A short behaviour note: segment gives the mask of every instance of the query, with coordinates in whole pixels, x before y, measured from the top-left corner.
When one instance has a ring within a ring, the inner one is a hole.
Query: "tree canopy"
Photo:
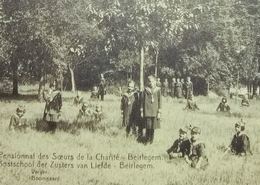
[[[102,0],[8,0],[2,0],[0,6],[0,64],[1,78],[6,77],[13,80],[13,93],[18,95],[18,84],[22,80],[39,82],[45,75],[53,75],[62,81],[66,78],[73,90],[90,87],[98,82],[99,73],[120,75],[125,79],[129,77],[138,79],[140,67],[139,62],[142,48],[144,55],[145,75],[154,74],[164,78],[181,77],[190,76],[203,79],[213,88],[220,83],[227,87],[239,79],[240,83],[245,83],[253,78],[258,71],[260,58],[257,54],[257,39],[260,28],[260,3],[256,0],[218,0],[214,1],[206,0],[114,0],[110,1]],[[113,82],[121,81],[114,77]]]

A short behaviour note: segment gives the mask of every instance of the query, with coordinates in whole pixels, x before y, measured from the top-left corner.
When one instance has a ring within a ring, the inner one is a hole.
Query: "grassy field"
[[[258,185],[260,181],[260,141],[259,137],[260,129],[260,102],[252,99],[250,108],[244,108],[240,107],[240,101],[230,100],[230,103],[233,114],[229,115],[218,114],[215,110],[221,98],[196,97],[197,103],[201,110],[196,112],[189,112],[182,110],[185,106],[185,101],[174,100],[169,98],[164,98],[163,103],[161,129],[155,131],[155,140],[153,144],[145,146],[137,143],[133,137],[125,138],[125,130],[121,128],[120,103],[120,98],[112,95],[107,95],[104,102],[98,102],[102,105],[105,117],[101,124],[105,125],[106,129],[104,132],[97,132],[93,133],[86,130],[81,130],[76,135],[63,131],[57,131],[54,135],[30,130],[26,133],[15,133],[7,131],[10,117],[15,111],[17,104],[24,104],[27,110],[26,115],[30,123],[34,123],[36,119],[42,118],[44,103],[38,103],[33,96],[26,96],[14,100],[10,98],[1,98],[0,103],[0,152],[7,153],[18,153],[22,154],[33,153],[43,153],[51,156],[54,152],[60,154],[77,156],[79,152],[84,155],[89,154],[93,156],[98,153],[107,154],[120,154],[122,161],[126,161],[127,154],[141,154],[146,155],[161,156],[163,160],[153,160],[151,161],[139,160],[135,163],[146,164],[152,164],[153,169],[120,169],[118,165],[119,161],[107,161],[112,164],[112,169],[82,169],[78,168],[68,169],[56,169],[48,167],[45,169],[47,173],[46,176],[59,176],[61,180],[57,182],[53,181],[48,182],[44,181],[33,181],[28,178],[32,175],[32,170],[37,168],[0,167],[0,185],[12,185],[57,184],[68,185],[83,185],[100,184],[123,185],[131,184],[136,185],[156,184],[165,185]],[[166,151],[178,136],[178,128],[188,124],[201,127],[202,133],[201,138],[206,144],[207,153],[210,161],[210,166],[204,171],[192,169],[182,160],[175,160],[169,161],[167,157]],[[228,146],[234,133],[234,123],[242,117],[246,122],[246,130],[251,140],[251,147],[254,155],[246,158],[241,158],[229,155],[223,155],[223,151],[219,149],[222,146]],[[73,93],[63,93],[64,103],[62,110],[62,119],[67,122],[72,122],[78,111],[78,107],[72,106]],[[90,93],[81,93],[86,101],[89,97]],[[75,160],[71,162],[66,160],[62,162],[75,163],[80,163]],[[23,91],[24,94],[30,94],[33,92],[27,91]],[[46,160],[49,164],[52,160]],[[84,161],[85,164],[90,161]]]

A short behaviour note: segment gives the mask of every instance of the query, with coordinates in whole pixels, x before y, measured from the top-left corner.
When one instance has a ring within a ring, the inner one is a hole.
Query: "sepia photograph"
[[[0,0],[0,185],[195,185],[260,185],[260,93],[260,0],[59,0]]]

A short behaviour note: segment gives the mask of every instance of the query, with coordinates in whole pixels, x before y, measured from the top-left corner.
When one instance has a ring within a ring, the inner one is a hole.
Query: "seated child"
[[[96,86],[94,86],[92,91],[91,92],[91,97],[89,98],[94,99],[98,99],[99,93],[98,87]]]
[[[250,106],[249,101],[245,95],[244,95],[241,102],[241,106],[244,106],[249,107]]]
[[[78,91],[76,98],[75,96],[73,104],[77,106],[83,103],[83,97],[81,97]]]
[[[199,108],[196,103],[195,100],[194,102],[192,96],[189,96],[187,100],[187,104],[185,108],[183,109],[186,110],[193,110],[191,111],[199,110]]]
[[[91,111],[90,105],[86,104],[88,103],[83,103],[81,109],[80,109],[78,114],[77,117],[77,121],[89,118],[92,114],[92,109]]]
[[[230,112],[230,107],[227,102],[227,100],[224,96],[222,99],[222,100],[218,106],[216,110],[216,111],[225,112]]]
[[[175,140],[173,144],[167,151],[168,155],[169,155],[169,159],[180,157],[184,157],[184,156],[189,154],[190,148],[190,142],[187,136],[187,129],[183,128],[180,128],[179,131],[179,138]]]
[[[94,113],[95,120],[96,122],[100,122],[102,120],[103,116],[102,107],[98,105],[96,105]]]
[[[234,135],[230,145],[229,148],[233,154],[234,153],[235,155],[244,156],[249,154],[253,154],[252,153],[250,149],[250,142],[249,138],[244,132],[245,128],[245,124],[243,120],[242,120],[235,124],[235,135]]]
[[[9,129],[10,130],[21,131],[25,131],[27,127],[28,127],[26,118],[24,118],[24,115],[26,111],[24,106],[19,105],[16,110],[16,114],[12,115],[10,120]]]
[[[200,136],[201,132],[200,128],[196,127],[193,127],[191,131],[191,140],[190,138],[191,149],[189,154],[185,156],[185,159],[186,161],[191,167],[199,169],[205,169],[208,165],[208,159],[206,155],[205,149],[205,145],[204,143],[200,141]]]

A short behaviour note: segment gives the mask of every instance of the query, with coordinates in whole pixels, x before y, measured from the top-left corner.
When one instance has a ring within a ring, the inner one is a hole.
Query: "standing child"
[[[183,88],[182,83],[179,78],[177,78],[176,85],[175,84],[176,92],[176,96],[177,98],[181,98],[182,97],[182,93],[183,89],[181,88]]]
[[[193,127],[191,131],[191,138],[190,140],[191,146],[189,155],[186,155],[185,158],[186,161],[191,167],[199,169],[205,169],[208,165],[208,159],[206,155],[205,146],[206,145],[202,142],[200,140],[201,129],[198,127]]]
[[[142,93],[141,102],[141,115],[144,119],[146,132],[145,133],[145,137],[146,143],[148,143],[152,144],[154,139],[154,130],[158,128],[160,128],[161,108],[161,93],[160,89],[156,86],[156,81],[154,76],[149,76],[148,79],[148,85],[144,90]]]
[[[102,102],[103,100],[104,102],[104,97],[106,94],[106,81],[103,74],[101,74],[101,77],[98,89],[98,100],[100,96]]]
[[[123,117],[122,127],[126,127],[126,135],[128,136],[132,128],[132,132],[135,136],[136,134],[136,128],[138,116],[139,107],[138,106],[138,94],[135,89],[135,85],[133,81],[129,81],[128,84],[128,89],[126,93],[124,94],[123,95],[121,101],[121,113]]]
[[[92,92],[91,90],[91,94],[90,98],[93,100],[97,100],[99,95],[99,91],[97,86],[94,86]]]
[[[48,126],[48,131],[54,134],[57,128],[57,125],[60,119],[62,103],[62,96],[60,90],[57,86],[57,84],[55,80],[50,86],[49,92],[45,92],[44,95],[45,103],[46,101],[44,112],[43,120],[47,122]]]
[[[180,128],[179,131],[179,138],[175,140],[173,144],[167,151],[168,154],[170,159],[180,157],[184,157],[184,156],[189,154],[190,148],[190,142],[187,136],[187,129],[183,128]]]
[[[19,105],[16,110],[16,114],[13,114],[11,117],[9,126],[9,130],[21,131],[25,131],[28,126],[27,124],[27,120],[28,119],[24,118],[25,111],[26,111],[24,106]]]
[[[244,156],[252,153],[250,149],[250,141],[248,136],[244,132],[245,128],[245,124],[243,120],[242,120],[235,124],[235,135],[234,135],[229,148],[230,148],[231,152],[235,154],[235,155]]]

